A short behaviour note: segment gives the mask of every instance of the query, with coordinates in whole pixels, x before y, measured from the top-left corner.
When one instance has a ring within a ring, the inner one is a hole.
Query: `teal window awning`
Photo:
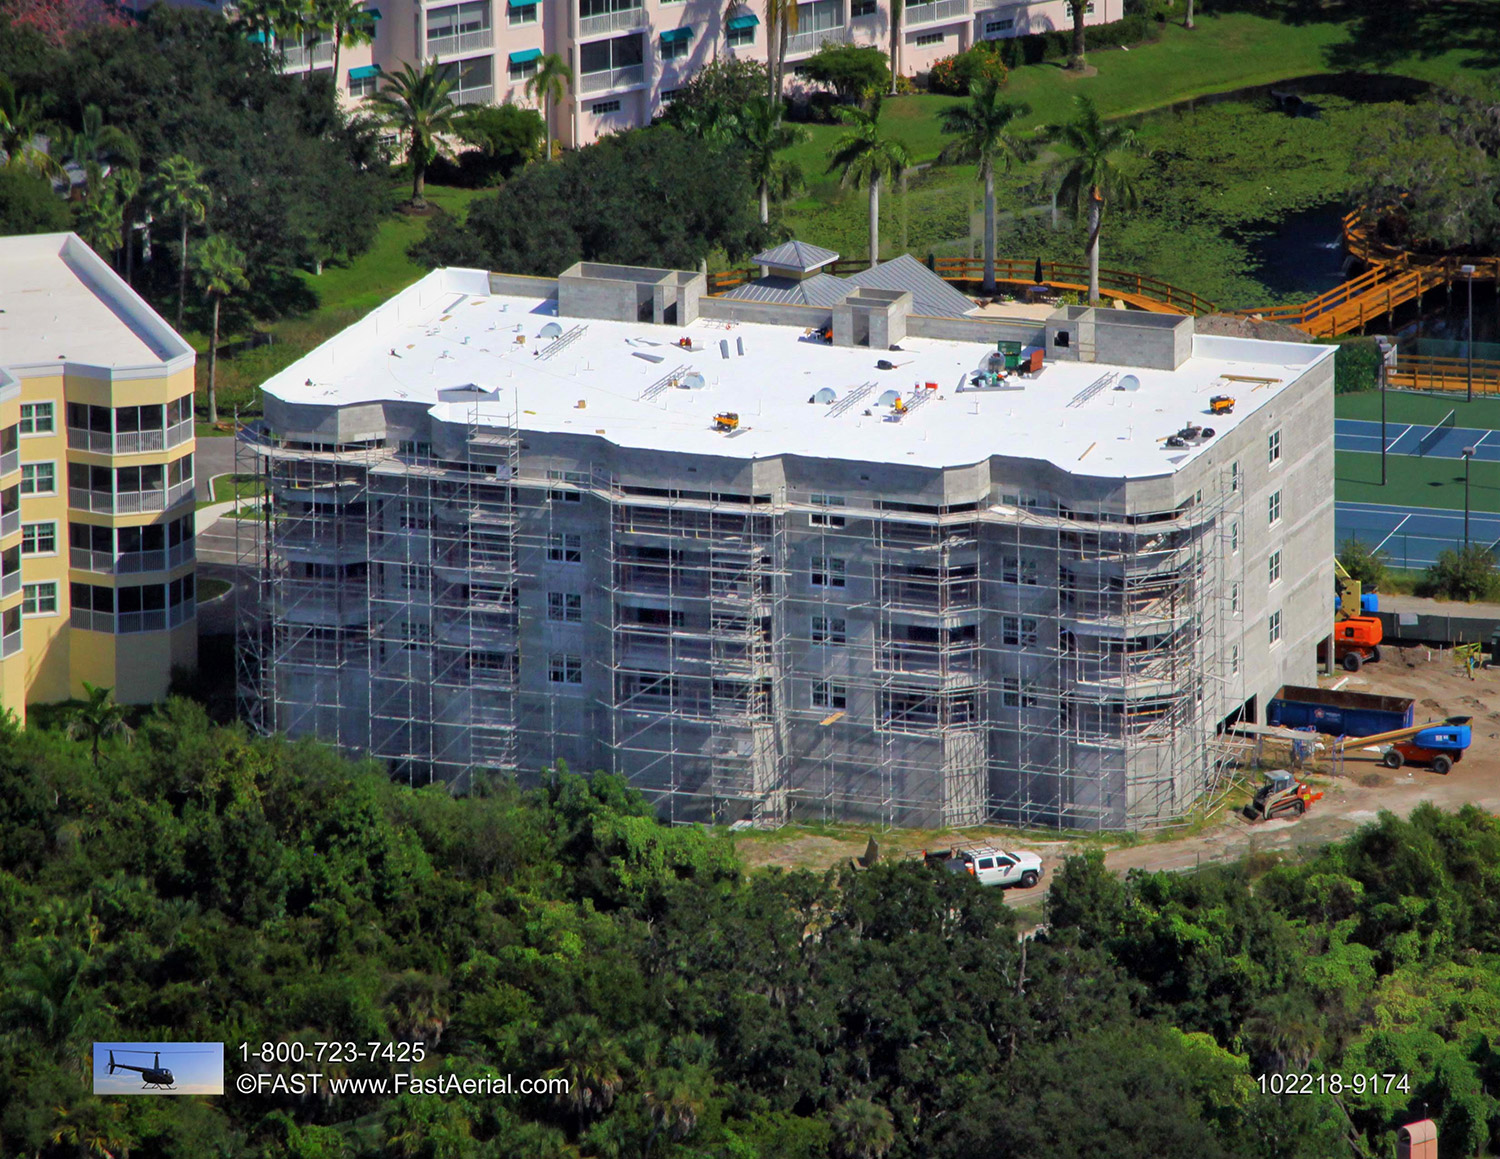
[[[248,40],[252,43],[263,44],[267,43],[266,33],[262,30],[255,30],[249,34]]]
[[[666,31],[660,33],[660,40],[663,45],[687,42],[693,40],[694,32],[690,26]]]
[[[537,0],[508,0],[508,10],[513,11],[527,9],[533,9],[537,7]]]
[[[530,49],[514,52],[509,54],[509,61],[513,64],[524,64],[538,59],[542,54],[541,49],[537,48]]]
[[[371,65],[351,68],[348,73],[348,78],[351,82],[361,80],[367,79],[379,76],[381,71],[379,66]]]
[[[758,16],[752,13],[733,17],[728,21],[726,26],[728,30],[737,31],[758,26],[760,22]]]
[[[377,8],[366,8],[364,11],[365,15],[375,20],[379,20],[382,19],[382,12]]]

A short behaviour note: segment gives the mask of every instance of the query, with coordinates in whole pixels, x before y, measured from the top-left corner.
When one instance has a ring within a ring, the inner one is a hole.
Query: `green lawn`
[[[203,604],[227,594],[231,590],[232,586],[228,581],[214,578],[198,579],[196,594],[197,604]]]
[[[428,272],[405,256],[407,249],[425,234],[429,219],[394,210],[380,225],[371,248],[346,266],[328,264],[321,275],[305,270],[299,275],[318,298],[318,307],[308,314],[278,320],[262,328],[273,341],[229,358],[221,357],[218,369],[218,398],[221,421],[230,419],[237,404],[243,413],[259,413],[258,385]],[[459,213],[485,191],[428,185],[427,198],[447,212]],[[198,383],[200,400],[206,396],[208,337],[200,332],[186,335],[199,352]],[[402,180],[392,185],[393,206],[409,194],[409,186]],[[211,436],[226,433],[200,426],[200,434]]]
[[[223,475],[215,478],[212,484],[213,496],[212,500],[197,503],[199,509],[215,503],[229,502],[235,499],[259,498],[261,487],[259,479],[253,475]]]

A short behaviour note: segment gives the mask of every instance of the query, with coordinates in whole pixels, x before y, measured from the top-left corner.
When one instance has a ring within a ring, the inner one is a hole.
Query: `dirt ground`
[[[1304,817],[1251,824],[1235,809],[1225,807],[1186,836],[1124,842],[1108,839],[1050,840],[1042,834],[990,829],[940,833],[895,830],[875,833],[883,857],[904,856],[957,843],[994,842],[1039,853],[1052,872],[1066,855],[1091,847],[1105,848],[1106,863],[1113,869],[1188,870],[1218,861],[1232,861],[1254,852],[1278,852],[1317,847],[1338,840],[1388,810],[1404,817],[1423,800],[1452,811],[1469,802],[1500,814],[1500,668],[1479,670],[1471,681],[1446,650],[1383,648],[1381,662],[1366,666],[1357,676],[1320,678],[1322,686],[1415,699],[1417,722],[1453,716],[1473,717],[1473,746],[1446,777],[1421,768],[1384,769],[1377,753],[1352,749],[1346,754],[1341,775],[1335,775],[1326,750],[1308,765],[1303,776],[1326,794]],[[794,867],[821,870],[863,854],[872,830],[802,830],[795,828],[741,839],[738,846],[747,865]],[[1009,891],[1006,901],[1019,906],[1039,905],[1046,889]]]

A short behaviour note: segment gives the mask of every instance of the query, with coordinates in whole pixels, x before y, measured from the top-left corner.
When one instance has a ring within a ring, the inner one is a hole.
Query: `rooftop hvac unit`
[[[539,333],[539,338],[553,338],[560,337],[563,332],[561,325],[556,320],[543,325]]]
[[[809,401],[819,404],[832,404],[838,395],[832,388],[826,387],[818,389]]]
[[[893,406],[901,397],[900,391],[891,389],[883,392],[877,400],[877,405],[882,406]]]
[[[1127,374],[1121,378],[1115,389],[1118,391],[1137,391],[1140,387],[1140,382],[1137,376],[1133,374]]]
[[[682,377],[679,384],[681,388],[691,390],[704,389],[707,385],[704,375],[696,371],[690,371]]]

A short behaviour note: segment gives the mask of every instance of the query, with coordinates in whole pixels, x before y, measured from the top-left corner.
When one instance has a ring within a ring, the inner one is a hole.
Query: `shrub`
[[[1346,541],[1339,550],[1338,561],[1351,578],[1361,583],[1363,591],[1376,591],[1386,579],[1387,557],[1357,538]]]
[[[1012,68],[1022,65],[1067,58],[1071,54],[1072,30],[1068,28],[1048,32],[996,41],[1005,64]],[[1087,51],[1123,46],[1132,46],[1157,39],[1161,36],[1160,23],[1143,13],[1134,13],[1112,23],[1085,27],[1085,46]]]
[[[1427,569],[1419,595],[1440,596],[1469,602],[1500,597],[1500,575],[1496,571],[1494,554],[1489,548],[1481,545],[1472,545],[1440,552],[1437,562]]]
[[[942,58],[933,65],[928,77],[928,86],[931,92],[967,96],[976,81],[992,79],[1002,85],[1006,82],[1008,71],[1000,53],[990,46],[998,42],[982,41],[964,52]]]
[[[1361,338],[1340,343],[1335,359],[1334,372],[1335,394],[1355,393],[1375,389],[1379,386],[1380,353],[1374,338]]]
[[[820,49],[803,63],[806,76],[813,81],[833,87],[843,102],[852,102],[871,89],[882,91],[890,84],[890,74],[884,53],[877,48],[842,44],[824,43]]]

